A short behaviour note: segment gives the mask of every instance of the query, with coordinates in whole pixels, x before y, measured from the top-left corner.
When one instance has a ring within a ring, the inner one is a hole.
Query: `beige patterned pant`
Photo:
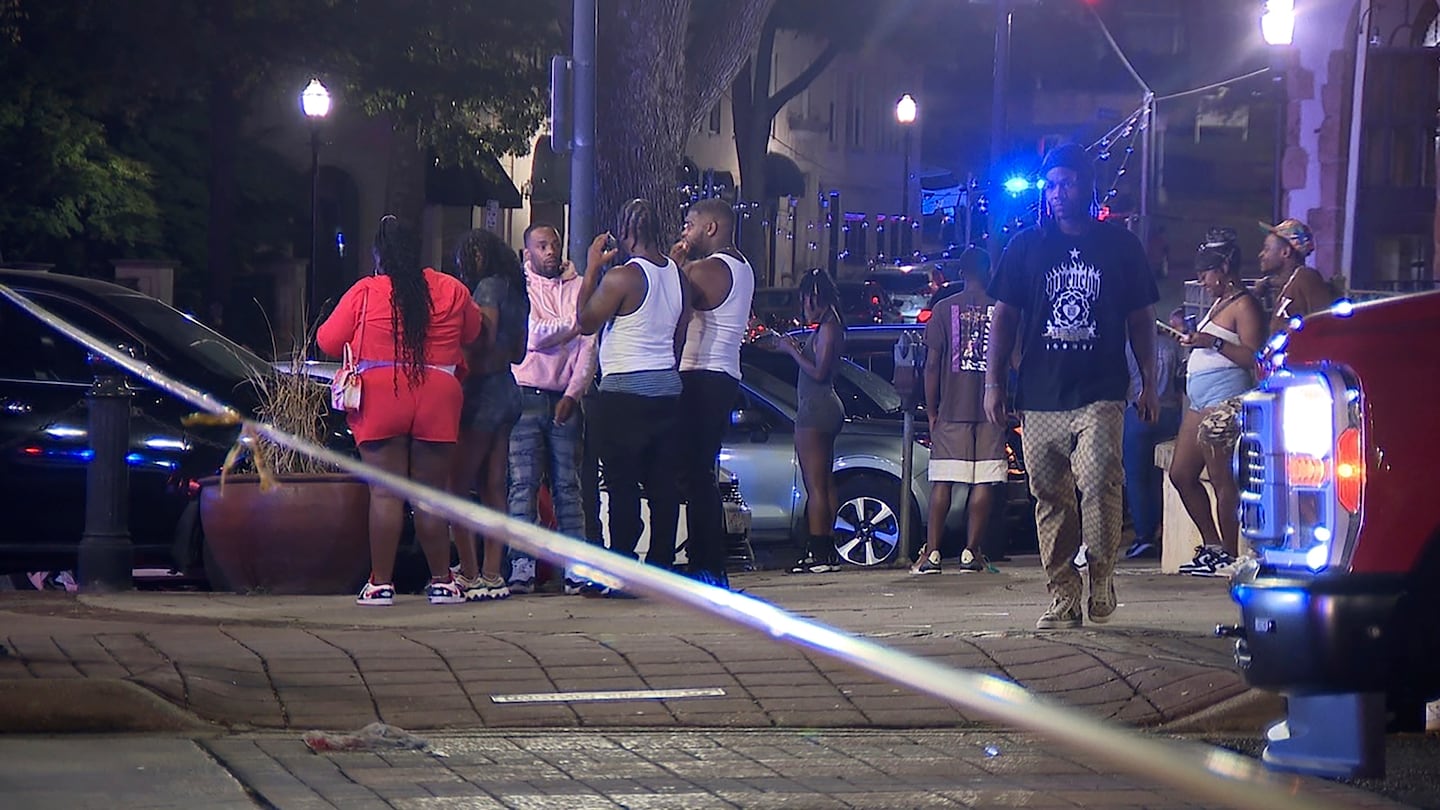
[[[1079,608],[1083,593],[1083,580],[1072,564],[1083,540],[1088,550],[1088,568],[1092,594],[1111,584],[1121,543],[1123,470],[1122,449],[1124,402],[1102,401],[1075,410],[1054,412],[1030,411],[1022,412],[1022,442],[1031,493],[1036,497],[1036,524],[1040,552],[1052,596]]]

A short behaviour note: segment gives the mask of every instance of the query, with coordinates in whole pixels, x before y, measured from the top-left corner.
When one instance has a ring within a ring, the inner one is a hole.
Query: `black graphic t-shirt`
[[[1016,404],[1023,410],[1050,411],[1072,410],[1100,401],[1124,401],[1128,385],[1126,320],[1129,313],[1155,303],[1160,297],[1142,245],[1136,236],[1115,224],[1095,222],[1082,235],[1066,235],[1053,223],[1021,231],[1007,247],[988,291],[993,298],[1022,310],[1018,340],[1022,351]]]

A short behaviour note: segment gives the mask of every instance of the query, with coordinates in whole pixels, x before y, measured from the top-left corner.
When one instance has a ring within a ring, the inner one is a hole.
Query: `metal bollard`
[[[914,338],[908,332],[903,332],[894,351],[895,368],[894,383],[901,396],[903,412],[900,498],[898,520],[900,536],[896,565],[908,566],[916,550],[913,546],[911,538],[912,513],[910,480],[913,461],[914,427],[914,413],[923,394],[924,343],[922,339]]]
[[[128,529],[129,483],[127,461],[130,439],[131,390],[119,370],[103,359],[91,357],[96,378],[86,396],[88,411],[88,434],[92,454],[87,471],[85,524],[78,555],[78,583],[81,591],[111,591],[130,590],[133,586],[133,547]]]

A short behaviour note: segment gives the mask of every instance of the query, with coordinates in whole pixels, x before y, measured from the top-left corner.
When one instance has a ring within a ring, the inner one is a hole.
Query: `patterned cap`
[[[1267,232],[1277,236],[1291,246],[1302,258],[1307,256],[1314,251],[1315,247],[1313,232],[1306,224],[1296,219],[1291,218],[1273,226],[1263,221],[1259,222],[1261,228]]]

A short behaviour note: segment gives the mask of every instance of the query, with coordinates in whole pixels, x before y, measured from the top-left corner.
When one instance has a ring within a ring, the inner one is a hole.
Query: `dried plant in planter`
[[[304,350],[296,348],[288,362],[280,362],[265,373],[250,375],[249,382],[256,392],[258,403],[257,419],[309,443],[325,446],[328,431],[327,418],[330,407],[328,386],[306,371]],[[222,488],[229,473],[254,474],[259,477],[262,491],[272,488],[279,476],[320,474],[338,472],[336,468],[296,449],[279,444],[246,427],[229,451],[221,469],[220,484]],[[198,414],[191,417],[193,422],[218,423],[213,419]]]
[[[270,374],[252,377],[251,382],[257,392],[260,403],[257,414],[259,419],[307,442],[323,446],[327,435],[326,418],[330,409],[328,387],[306,371],[303,353],[297,351],[288,364]],[[262,436],[248,436],[248,467],[265,479],[278,475],[327,473],[336,471],[333,467],[293,448],[282,446]]]

